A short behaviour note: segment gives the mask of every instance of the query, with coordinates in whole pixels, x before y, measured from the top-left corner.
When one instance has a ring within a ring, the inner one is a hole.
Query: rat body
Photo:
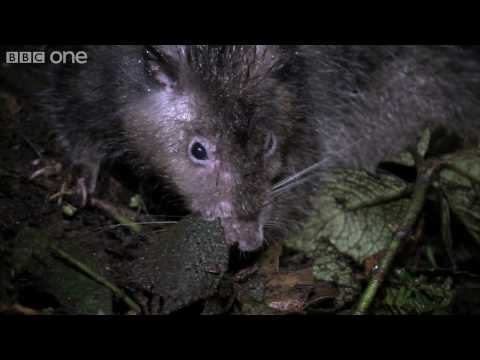
[[[309,209],[309,198],[321,187],[321,178],[331,167],[354,167],[372,170],[383,159],[415,143],[422,129],[429,125],[442,124],[462,133],[478,131],[480,115],[479,95],[480,75],[478,60],[463,49],[451,47],[383,46],[159,46],[91,46],[83,48],[88,54],[87,65],[52,66],[52,84],[41,96],[47,118],[63,143],[70,163],[89,194],[94,192],[99,170],[103,162],[131,153],[143,164],[168,180],[184,198],[191,211],[207,219],[221,219],[227,241],[245,251],[255,250],[264,243],[264,229],[277,226],[283,227],[301,218]]]

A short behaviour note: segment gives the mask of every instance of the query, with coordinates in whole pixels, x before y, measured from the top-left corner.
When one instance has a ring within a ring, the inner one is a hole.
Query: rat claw
[[[49,200],[52,201],[58,199],[58,204],[61,205],[63,201],[63,196],[69,194],[71,194],[67,191],[66,187],[66,183],[64,182],[61,187],[60,191],[50,196],[49,195]]]
[[[86,206],[89,201],[89,194],[87,190],[87,188],[86,181],[84,177],[81,177],[77,179],[77,189],[80,195],[80,203],[82,208]]]
[[[90,195],[87,189],[86,179],[82,177],[76,180],[75,189],[76,190],[72,190],[72,185],[68,186],[67,181],[62,183],[61,188],[58,192],[50,196],[48,199],[52,201],[58,199],[58,204],[61,205],[65,196],[73,197],[69,201],[71,200],[74,204],[74,205],[82,208],[86,207],[90,199]]]
[[[57,162],[51,162],[51,163],[33,172],[33,174],[28,179],[33,180],[38,177],[43,176],[49,177],[50,176],[57,175],[61,172],[62,168],[61,164]],[[35,161],[34,165],[38,165],[39,161]]]

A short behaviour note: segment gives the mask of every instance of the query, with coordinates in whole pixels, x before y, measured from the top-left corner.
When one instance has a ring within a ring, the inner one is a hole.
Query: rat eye
[[[191,143],[189,147],[189,154],[192,161],[196,163],[202,163],[209,159],[207,148],[207,146],[197,139],[196,139],[191,142]]]
[[[264,146],[265,156],[267,157],[272,156],[276,149],[277,141],[275,135],[271,132],[269,132],[266,137],[265,143]]]
[[[205,148],[200,143],[196,142],[192,145],[191,150],[191,152],[192,156],[198,160],[207,160],[208,158],[207,152]]]

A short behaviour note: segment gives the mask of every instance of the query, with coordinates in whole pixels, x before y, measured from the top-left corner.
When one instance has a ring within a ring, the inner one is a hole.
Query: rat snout
[[[210,209],[204,210],[203,217],[208,220],[220,219],[224,232],[225,239],[230,246],[238,244],[240,250],[247,252],[255,251],[261,247],[263,243],[263,225],[259,218],[251,217],[247,219],[236,216],[231,202],[227,201],[221,201]]]
[[[255,251],[261,247],[263,243],[263,227],[258,221],[243,221],[232,218],[227,219],[221,219],[224,230],[226,242],[230,245],[238,244],[240,250],[247,252]]]

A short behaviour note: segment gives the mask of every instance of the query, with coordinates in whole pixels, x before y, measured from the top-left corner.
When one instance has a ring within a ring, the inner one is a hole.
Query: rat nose
[[[263,227],[258,221],[240,221],[237,219],[229,218],[231,219],[222,219],[222,225],[224,229],[224,233],[227,243],[231,245],[238,244],[240,251],[250,252],[259,249],[263,244]]]

